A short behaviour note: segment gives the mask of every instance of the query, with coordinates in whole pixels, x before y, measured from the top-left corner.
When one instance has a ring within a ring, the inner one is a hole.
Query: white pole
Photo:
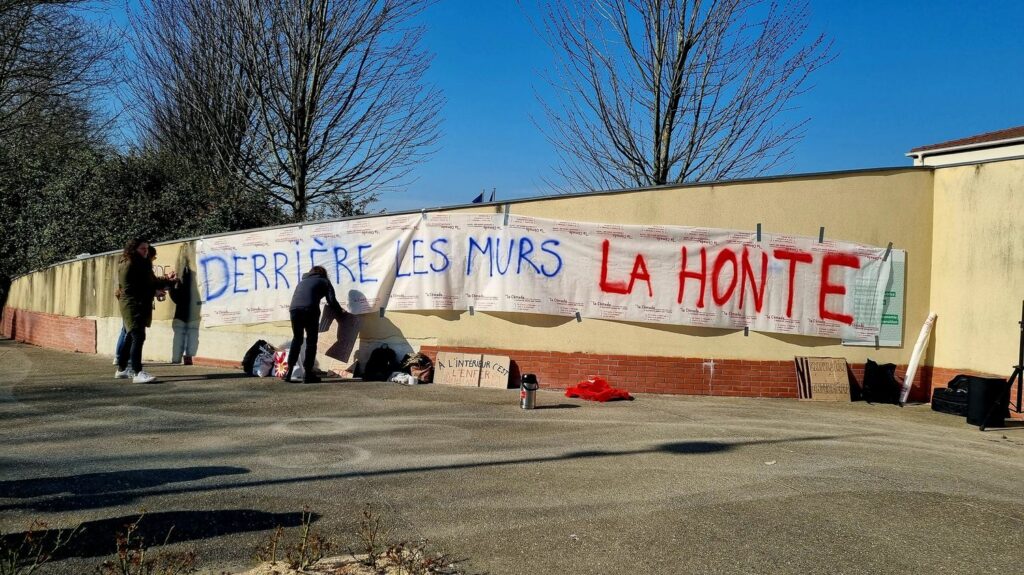
[[[935,313],[931,313],[923,325],[917,341],[913,350],[900,397],[900,405],[905,404],[909,395],[917,369],[928,343],[929,337],[937,316]]]

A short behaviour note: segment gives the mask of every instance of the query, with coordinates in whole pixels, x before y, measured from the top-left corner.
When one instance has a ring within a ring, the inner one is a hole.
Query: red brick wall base
[[[192,358],[192,364],[201,366],[216,367],[231,369],[240,369],[242,364],[241,361],[233,360],[228,360],[196,356]]]
[[[522,373],[536,373],[542,387],[564,389],[580,382],[592,375],[602,376],[614,387],[637,393],[658,393],[748,397],[797,398],[797,379],[793,361],[763,361],[593,354],[446,346],[425,346],[420,351],[434,359],[439,351],[507,356],[511,358],[512,381],[516,382]],[[947,382],[964,371],[923,366],[917,371],[909,400],[915,402],[929,402],[933,387],[945,387]],[[859,386],[864,374],[864,364],[850,364],[848,374],[854,384]],[[904,376],[907,366],[898,366],[897,375]]]
[[[605,377],[612,386],[636,393],[654,393],[776,398],[797,398],[796,375],[793,361],[763,361],[593,354],[446,346],[423,346],[422,352],[435,360],[438,351],[500,355],[511,357],[511,381],[518,381],[522,373],[535,373],[543,387],[565,389],[593,375]],[[96,353],[96,324],[94,320],[28,311],[5,307],[0,318],[0,335],[17,341],[59,350],[89,353]],[[946,368],[923,366],[918,370],[910,396],[911,401],[929,401],[933,389],[943,387],[959,373],[991,377],[1006,376]],[[194,364],[237,369],[239,361],[196,357]],[[858,386],[863,376],[864,364],[850,364],[848,373],[853,383]],[[902,376],[906,371],[906,366],[898,366],[897,373]],[[1016,400],[1016,385],[1010,396]]]
[[[96,353],[96,324],[95,320],[35,312],[5,307],[0,322],[0,332],[5,337],[21,342],[48,348],[75,352]]]

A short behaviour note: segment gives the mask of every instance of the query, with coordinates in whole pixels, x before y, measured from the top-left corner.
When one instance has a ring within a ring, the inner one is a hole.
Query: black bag
[[[395,351],[386,344],[383,344],[372,351],[363,371],[363,379],[373,381],[387,381],[393,371],[398,371],[397,357]]]
[[[949,383],[949,387],[936,389],[933,392],[931,403],[931,407],[934,411],[966,417],[968,410],[968,391],[966,385],[954,387],[954,383],[960,383],[955,379]]]
[[[932,394],[931,407],[934,411],[967,417],[968,411],[969,386],[971,377],[964,374],[959,374],[947,383],[946,388],[935,389]]]
[[[880,365],[868,358],[865,365],[862,387],[862,397],[867,403],[899,404],[900,395],[902,390],[902,386],[895,374],[896,365],[891,363]]]
[[[251,346],[244,355],[242,362],[242,370],[248,375],[253,375],[253,367],[256,359],[268,344],[265,340],[259,340]]]

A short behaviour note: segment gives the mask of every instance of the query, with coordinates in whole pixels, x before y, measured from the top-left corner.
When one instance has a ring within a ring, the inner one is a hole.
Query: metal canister
[[[522,409],[534,409],[536,404],[536,395],[539,385],[535,374],[523,374],[521,381],[520,392],[520,405]]]

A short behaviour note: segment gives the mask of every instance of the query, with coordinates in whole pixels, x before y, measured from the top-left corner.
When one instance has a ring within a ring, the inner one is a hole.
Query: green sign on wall
[[[904,303],[905,293],[906,259],[906,251],[893,249],[890,255],[892,259],[892,271],[886,288],[882,311],[881,324],[877,346],[882,347],[902,347],[905,315]],[[858,346],[876,346],[876,341],[857,341],[843,339],[843,345]]]

